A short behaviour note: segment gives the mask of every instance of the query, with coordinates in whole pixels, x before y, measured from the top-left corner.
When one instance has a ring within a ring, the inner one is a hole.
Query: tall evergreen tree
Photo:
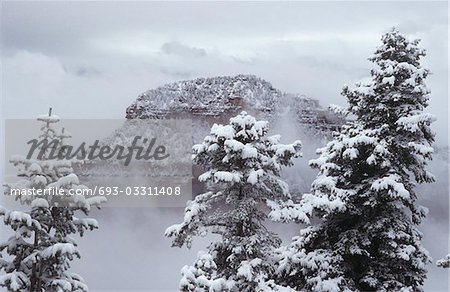
[[[320,152],[320,157],[309,162],[311,166],[319,170],[319,174],[312,184],[311,193],[302,196],[303,209],[321,219],[317,225],[307,227],[286,247],[279,250],[279,263],[278,270],[283,283],[299,290],[318,291],[420,291],[426,276],[426,265],[430,260],[427,252],[421,245],[422,233],[416,228],[428,211],[416,203],[415,183],[433,182],[434,178],[425,168],[432,155],[434,134],[430,127],[434,119],[432,115],[422,112],[428,105],[429,91],[423,82],[430,72],[419,64],[426,52],[418,47],[419,40],[410,41],[393,28],[382,37],[382,43],[370,60],[375,65],[371,71],[371,81],[357,84],[354,88],[344,87],[343,94],[348,100],[349,106],[347,111],[352,119]]]
[[[195,200],[189,201],[185,210],[184,221],[180,224],[173,225],[166,230],[166,236],[174,237],[173,246],[190,246],[193,236],[203,235],[208,231],[221,237],[209,245],[207,252],[200,252],[194,266],[185,266],[182,270],[182,279],[179,286],[182,291],[262,291],[283,289],[272,280],[273,266],[272,256],[274,248],[279,246],[280,240],[275,234],[267,230],[263,223],[268,219],[275,221],[286,221],[300,219],[301,213],[291,199],[287,184],[279,178],[282,167],[292,165],[292,159],[299,156],[300,140],[288,145],[279,144],[280,136],[266,137],[268,130],[268,122],[257,120],[244,112],[230,120],[229,125],[214,125],[209,136],[201,143],[193,147],[193,162],[205,168],[206,172],[199,176],[199,181],[208,183],[209,192],[195,196]]]
[[[41,116],[37,119],[42,123],[40,141],[46,140],[49,144],[41,144],[38,153],[42,150],[43,156],[38,159],[15,156],[10,160],[18,169],[17,176],[22,178],[14,183],[6,184],[6,195],[10,194],[11,190],[23,190],[14,197],[30,211],[12,211],[0,207],[0,216],[4,216],[2,221],[14,231],[14,235],[0,244],[0,287],[4,287],[9,291],[87,291],[88,289],[84,281],[80,276],[69,271],[71,260],[75,257],[80,257],[76,242],[70,235],[75,234],[83,235],[86,230],[92,230],[98,227],[97,220],[89,218],[77,218],[74,214],[78,211],[87,215],[92,205],[99,207],[105,197],[94,197],[86,198],[76,195],[56,195],[50,191],[56,188],[63,190],[67,193],[69,189],[83,189],[88,188],[81,184],[72,167],[76,160],[50,160],[49,156],[52,151],[58,152],[65,144],[64,139],[70,137],[67,133],[61,132],[54,125],[59,122],[58,116],[52,115],[50,111],[48,116]],[[29,195],[28,191],[33,189],[42,191],[42,195],[37,196]]]

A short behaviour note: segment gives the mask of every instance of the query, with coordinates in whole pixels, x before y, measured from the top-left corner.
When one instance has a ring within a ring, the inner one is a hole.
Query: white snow
[[[244,144],[236,140],[232,139],[228,140],[227,139],[224,143],[225,146],[230,149],[237,152],[238,151],[243,151],[241,150],[245,148]]]
[[[47,188],[52,188],[56,187],[60,188],[65,187],[69,187],[74,184],[79,184],[79,180],[76,174],[72,173],[68,175],[60,178],[55,182],[50,184],[49,184]]]
[[[62,280],[56,279],[51,281],[52,284],[60,288],[58,291],[73,291],[71,283],[66,280]]]
[[[214,178],[216,182],[232,182],[237,183],[241,181],[242,175],[238,173],[234,172],[224,171],[218,171],[214,173]]]
[[[263,176],[265,172],[261,169],[257,169],[259,170],[251,170],[248,176],[247,182],[254,185],[255,184],[257,184],[259,180],[259,178]]]
[[[344,107],[334,104],[330,104],[328,107],[329,110],[339,115],[341,115],[345,116],[349,114],[350,113],[348,109],[349,108]]]
[[[279,156],[283,157],[284,156],[287,154],[291,153],[295,153],[295,151],[294,144],[290,144],[286,145],[277,145],[276,150],[276,155]]]
[[[290,199],[284,202],[276,202],[272,200],[267,200],[267,204],[271,210],[268,216],[272,221],[277,222],[289,222],[293,221],[305,223],[309,224],[310,222],[307,214],[311,214],[312,209],[309,204],[296,204]]]
[[[30,215],[24,212],[18,211],[12,211],[6,213],[4,218],[5,222],[10,220],[13,221],[26,223],[27,226],[31,227],[33,222],[33,221]]]
[[[77,248],[71,243],[56,243],[53,245],[48,247],[41,252],[41,256],[44,258],[56,257],[55,256],[60,254],[71,255],[75,255],[79,253]]]
[[[41,167],[37,163],[33,163],[29,166],[28,170],[31,172],[37,173],[41,173],[42,171]]]
[[[256,158],[258,155],[258,150],[254,147],[250,145],[246,144],[244,148],[242,150],[242,158],[246,159],[249,158]]]
[[[31,206],[33,208],[48,208],[49,206],[48,201],[42,198],[37,198],[32,201]]]
[[[78,218],[74,217],[73,220],[74,224],[83,226],[83,227],[87,229],[90,228],[98,228],[99,226],[97,220],[90,218]]]
[[[410,256],[416,251],[416,248],[414,246],[410,245],[401,245],[397,250],[397,255],[402,259],[406,261],[408,261],[410,260]]]
[[[388,193],[394,197],[399,197],[404,199],[408,199],[410,198],[410,194],[405,188],[403,184],[399,182],[400,178],[398,175],[391,174],[386,177],[379,179],[376,180],[372,183],[371,188],[374,191],[379,191],[388,189],[389,191]],[[393,191],[394,193],[391,192]]]
[[[445,268],[450,268],[450,254],[447,255],[447,256],[441,259],[436,262],[437,266]]]
[[[366,162],[370,165],[375,165],[376,163],[376,156],[373,154],[371,154],[366,160]]]
[[[409,141],[408,146],[414,149],[416,153],[418,153],[424,156],[426,156],[432,154],[434,150],[433,151],[433,147],[424,145],[423,144],[413,143],[415,142],[410,142]]]
[[[8,273],[4,275],[0,275],[0,286],[4,287],[8,287],[9,286],[12,290],[13,291],[19,291],[29,285],[29,280],[27,276],[22,272],[17,272],[13,271],[15,272]]]
[[[355,87],[356,88],[351,89],[357,93],[364,95],[369,96],[374,94],[373,86],[371,85],[363,85],[360,84]]]
[[[213,170],[209,170],[211,171],[208,171],[200,175],[198,178],[199,181],[202,182],[206,181],[212,178],[213,176]]]
[[[393,86],[395,82],[395,77],[393,76],[389,76],[391,77],[384,77],[382,80],[381,84],[388,84],[392,86]]]
[[[211,129],[211,133],[219,138],[222,137],[226,139],[233,139],[235,132],[232,126],[230,125],[226,125],[214,124]]]
[[[368,145],[376,143],[376,140],[372,137],[368,136],[363,133],[360,133],[360,134],[354,137],[349,138],[343,141],[343,143],[349,147],[353,147],[360,144],[364,144]]]
[[[255,273],[253,269],[262,263],[262,260],[258,258],[256,258],[249,261],[245,261],[241,262],[240,266],[237,271],[237,276],[245,278],[249,282],[253,280],[254,276],[254,272]]]
[[[102,205],[100,204],[107,202],[107,198],[103,196],[96,196],[94,197],[86,198],[85,200],[91,207],[93,206],[98,207]]]
[[[350,148],[346,149],[343,153],[343,157],[346,157],[352,160],[353,159],[357,158],[359,154],[359,151],[355,148]]]
[[[37,175],[33,177],[32,176],[32,180],[31,178],[33,184],[37,185],[42,184],[40,185],[45,185],[47,184],[47,180],[45,176],[41,175]]]
[[[435,121],[436,119],[437,118],[433,115],[428,113],[417,113],[419,114],[399,118],[396,122],[397,125],[405,130],[412,132],[415,132],[419,130],[421,124],[429,124]]]

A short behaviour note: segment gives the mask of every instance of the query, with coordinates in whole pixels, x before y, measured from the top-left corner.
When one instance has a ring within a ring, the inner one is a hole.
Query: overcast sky
[[[423,39],[422,45],[429,52],[424,62],[435,73],[427,80],[433,94],[430,110],[440,118],[435,126],[441,137],[447,123],[447,2],[422,2],[238,2],[216,3],[198,2],[194,3],[122,2],[74,2],[70,3],[38,2],[2,2],[2,52],[3,74],[2,92],[4,105],[3,112],[6,118],[33,117],[53,106],[60,116],[68,118],[109,118],[124,117],[125,109],[141,92],[169,82],[205,76],[230,75],[247,72],[262,77],[283,91],[305,94],[320,100],[325,107],[329,103],[346,104],[340,93],[343,84],[352,84],[368,75],[370,65],[367,59],[378,44],[382,33],[394,25],[410,37]]]
[[[126,108],[143,91],[174,81],[202,77],[248,73],[264,78],[282,91],[305,94],[319,100],[323,106],[332,103],[345,105],[345,99],[339,95],[343,84],[351,84],[368,76],[370,64],[367,60],[380,42],[381,35],[395,25],[410,38],[421,38],[428,55],[422,63],[433,71],[427,82],[432,92],[430,109],[439,119],[434,125],[438,135],[438,143],[442,145],[447,141],[448,109],[447,80],[448,13],[447,2],[405,2],[230,2],[224,3],[198,2],[194,3],[122,2],[1,2],[2,115],[6,118],[34,118],[52,106],[57,114],[65,118],[124,118]],[[84,257],[75,266],[94,288],[109,287],[129,287],[126,280],[133,275],[140,275],[135,287],[152,287],[166,288],[169,282],[175,290],[179,267],[188,263],[185,250],[170,250],[169,241],[162,238],[162,232],[168,223],[163,220],[181,220],[181,214],[176,212],[176,219],[169,210],[156,210],[149,212],[123,211],[127,215],[116,218],[113,208],[99,212],[101,229],[92,235],[88,234],[80,246]],[[448,236],[448,214],[436,217],[433,213],[425,224],[426,243],[436,259],[446,251],[444,245]],[[430,280],[426,284],[429,291],[443,291],[445,272],[431,266]],[[119,273],[112,270],[119,267],[118,261],[123,261],[131,267],[137,262],[146,261],[147,270],[136,271],[122,267]],[[440,198],[432,201],[443,206],[447,200],[445,174],[438,185]],[[134,230],[137,220],[148,222],[148,233]],[[98,264],[103,262],[103,269],[95,270]],[[125,245],[132,252],[124,252]],[[85,275],[86,270],[96,276]],[[156,247],[149,251],[149,245]],[[192,258],[196,251],[189,254]]]

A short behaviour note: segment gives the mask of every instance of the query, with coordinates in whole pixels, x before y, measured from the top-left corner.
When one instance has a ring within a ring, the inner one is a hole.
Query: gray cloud
[[[172,42],[168,42],[164,43],[161,47],[161,51],[165,54],[169,54],[169,55],[173,54],[178,55],[181,57],[192,58],[202,57],[206,55],[206,51],[204,49],[187,46],[179,42],[173,41]]]

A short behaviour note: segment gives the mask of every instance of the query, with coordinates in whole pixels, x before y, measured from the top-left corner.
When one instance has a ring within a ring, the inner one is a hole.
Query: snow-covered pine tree
[[[179,286],[182,291],[264,291],[282,289],[271,280],[273,271],[271,257],[274,248],[279,247],[280,239],[274,234],[265,228],[264,220],[283,221],[304,219],[291,198],[287,184],[279,178],[281,167],[292,165],[292,159],[300,155],[300,140],[288,145],[280,144],[280,136],[266,137],[268,130],[268,122],[257,120],[243,111],[239,116],[231,118],[228,125],[214,125],[209,136],[205,137],[203,143],[193,146],[193,162],[207,170],[199,177],[199,181],[208,183],[209,191],[196,196],[194,200],[188,202],[185,210],[184,221],[180,224],[173,225],[166,230],[165,236],[174,237],[173,246],[191,246],[192,237],[204,235],[208,232],[219,235],[220,239],[210,243],[207,252],[200,252],[194,266],[185,266],[182,270],[182,279]]]
[[[366,84],[358,83],[355,88],[344,87],[343,95],[347,97],[349,104],[348,111],[354,120],[345,125],[332,141],[319,151],[320,157],[309,162],[312,167],[319,169],[319,173],[312,185],[310,194],[305,194],[302,199],[303,209],[321,219],[317,225],[305,228],[287,247],[280,249],[279,271],[283,283],[299,290],[316,291],[420,291],[426,276],[426,265],[430,260],[427,252],[421,245],[422,233],[416,228],[428,211],[416,203],[415,183],[433,182],[435,178],[424,168],[432,155],[434,135],[429,125],[435,120],[432,115],[422,112],[427,107],[429,91],[423,81],[430,72],[419,64],[426,52],[418,47],[419,40],[409,41],[394,28],[382,37],[382,44],[370,59],[375,65],[371,72],[372,80]]]
[[[69,236],[77,233],[81,235],[87,230],[98,228],[97,220],[89,218],[76,218],[75,213],[79,211],[87,215],[92,205],[98,207],[106,199],[102,197],[62,196],[51,195],[48,191],[52,188],[56,187],[66,190],[88,188],[79,183],[78,177],[73,173],[72,165],[76,160],[51,160],[47,159],[52,150],[59,151],[60,147],[64,146],[64,139],[70,137],[65,132],[60,133],[54,126],[60,119],[49,111],[49,115],[40,116],[38,120],[43,123],[40,138],[50,142],[54,140],[57,143],[49,143],[47,147],[41,146],[38,151],[43,150],[45,154],[39,159],[28,159],[19,155],[10,160],[18,169],[19,181],[5,185],[5,190],[8,195],[11,189],[31,190],[33,188],[37,190],[47,191],[47,195],[33,196],[24,194],[15,196],[30,211],[11,211],[0,207],[0,216],[3,216],[3,223],[14,231],[14,235],[4,242],[0,242],[0,287],[4,287],[9,291],[88,291],[87,286],[79,275],[69,272],[70,262],[74,257],[80,257],[76,242]]]

